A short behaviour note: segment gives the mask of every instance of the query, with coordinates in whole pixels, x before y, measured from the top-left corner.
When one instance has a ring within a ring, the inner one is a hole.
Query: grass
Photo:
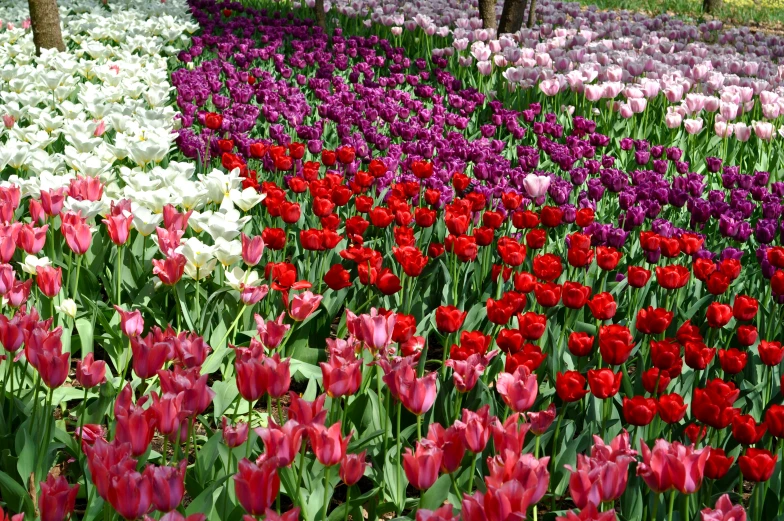
[[[733,25],[747,25],[751,27],[779,30],[784,29],[784,0],[724,0],[722,7],[715,17]],[[600,9],[617,10],[624,9],[632,11],[642,11],[652,14],[669,13],[693,19],[699,21],[705,18],[702,12],[702,0],[647,0],[643,2],[639,0],[579,0],[582,5],[597,5]]]

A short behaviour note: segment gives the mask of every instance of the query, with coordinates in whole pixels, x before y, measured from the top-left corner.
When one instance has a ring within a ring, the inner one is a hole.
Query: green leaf
[[[434,483],[432,487],[425,492],[422,496],[419,508],[434,510],[440,507],[448,497],[451,484],[451,479],[449,475],[444,474]]]
[[[29,516],[33,516],[34,508],[32,501],[25,488],[23,487],[6,473],[0,470],[0,490],[3,499],[10,511],[23,512]]]
[[[81,349],[80,356],[82,358],[88,354],[93,352],[94,338],[94,327],[93,322],[84,318],[80,318],[75,321],[75,325],[79,335]]]
[[[379,491],[378,486],[357,497],[351,497],[348,503],[343,503],[337,508],[332,511],[328,516],[328,521],[342,521],[346,515],[346,509],[348,506],[349,512],[354,509],[355,509],[377,495]]]
[[[184,285],[180,280],[175,286],[176,291],[178,300],[182,311],[182,314],[189,329],[194,330],[195,329],[185,298]]]
[[[213,519],[212,512],[214,505],[214,498],[216,490],[222,488],[222,484],[227,480],[229,476],[222,476],[202,491],[198,495],[188,506],[186,510],[186,515],[189,515],[197,513],[202,513],[206,515],[208,519]]]
[[[235,378],[230,379],[225,381],[217,380],[212,384],[212,390],[216,393],[213,399],[213,403],[214,409],[213,413],[216,420],[221,417],[239,395]]]

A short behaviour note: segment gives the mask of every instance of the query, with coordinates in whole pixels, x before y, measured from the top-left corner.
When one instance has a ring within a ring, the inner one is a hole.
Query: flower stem
[[[329,479],[330,475],[331,467],[326,467],[325,471],[324,480],[324,494],[323,501],[322,520],[326,521],[327,519],[328,504],[329,498]]]

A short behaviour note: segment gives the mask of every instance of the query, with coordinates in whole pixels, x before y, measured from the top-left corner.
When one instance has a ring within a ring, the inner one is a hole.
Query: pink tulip
[[[242,257],[245,263],[249,266],[254,266],[259,263],[264,250],[264,243],[261,236],[249,237],[243,233],[241,234],[242,250]]]
[[[736,138],[741,142],[745,142],[749,140],[752,132],[752,127],[749,126],[742,122],[735,123],[734,129]]]
[[[695,450],[693,445],[685,446],[678,442],[669,443],[663,439],[657,439],[652,450],[642,441],[642,451],[643,461],[638,464],[637,472],[651,489],[658,493],[674,488],[685,494],[691,494],[700,488],[703,477],[705,464],[710,453],[710,447]]]
[[[545,195],[550,185],[551,180],[549,176],[541,176],[530,172],[523,180],[523,185],[526,192],[530,198],[534,199]]]
[[[714,509],[706,508],[701,511],[701,521],[746,521],[747,516],[744,507],[741,504],[733,505],[728,494],[723,494],[717,501]]]
[[[435,371],[427,374],[421,378],[417,378],[415,371],[413,376],[408,372],[399,374],[412,378],[398,379],[396,383],[400,401],[410,412],[416,415],[422,415],[430,409],[435,401],[437,392],[436,383],[438,374]]]
[[[88,353],[81,361],[77,363],[76,372],[76,380],[85,388],[91,388],[101,384],[106,381],[106,365],[105,361],[95,361],[93,353]]]
[[[261,456],[267,458],[278,457],[278,467],[286,467],[292,464],[296,456],[300,450],[302,437],[305,431],[296,421],[290,420],[281,426],[277,425],[274,421],[270,421],[267,428],[258,428],[254,429],[264,445],[265,453]]]
[[[499,352],[498,349],[484,355],[477,353],[472,354],[465,360],[459,360],[451,359],[447,360],[445,366],[453,368],[453,381],[456,388],[459,392],[464,393],[468,392],[473,389],[482,374],[489,363]]]
[[[144,328],[144,322],[140,311],[136,310],[128,312],[123,310],[118,306],[114,305],[114,309],[120,314],[121,323],[120,324],[120,328],[124,335],[128,337],[135,337],[141,334]]]
[[[322,385],[326,393],[333,398],[352,395],[356,393],[361,383],[362,379],[361,366],[362,368],[362,360],[351,359],[347,360],[332,355],[329,361],[320,363],[322,371]]]
[[[556,414],[556,407],[552,402],[545,411],[535,412],[527,412],[526,415],[531,426],[531,432],[539,437],[546,432],[555,420]]]
[[[443,454],[441,450],[431,441],[425,438],[417,442],[414,453],[408,448],[403,456],[403,467],[407,478],[410,484],[419,490],[426,490],[432,486],[438,478]]]
[[[703,126],[703,121],[700,117],[695,119],[684,119],[684,125],[685,129],[688,134],[697,134],[702,130]]]
[[[500,487],[488,486],[487,491],[483,494],[477,491],[471,496],[464,494],[462,502],[462,511],[463,521],[499,521],[524,519],[534,493],[535,488],[527,488],[517,480],[509,480]]]
[[[773,135],[774,131],[774,126],[769,122],[763,122],[759,121],[752,124],[752,127],[756,136],[760,139],[764,141],[770,141]]]
[[[315,311],[323,298],[323,296],[315,294],[309,291],[305,291],[296,295],[291,299],[289,315],[294,321],[303,321]]]
[[[616,514],[614,510],[609,510],[601,513],[591,502],[585,508],[581,509],[580,513],[576,514],[570,510],[566,512],[566,516],[557,516],[556,521],[616,521]]]
[[[531,373],[527,366],[519,365],[513,374],[504,372],[499,374],[496,385],[497,390],[506,404],[515,412],[523,412],[532,407],[536,399],[538,392],[538,384],[536,375]]]
[[[283,339],[286,333],[292,326],[283,323],[285,313],[281,313],[276,321],[265,321],[260,315],[256,314],[254,316],[256,323],[259,336],[262,344],[268,349],[274,349],[278,347]]]
[[[547,491],[550,479],[548,468],[550,457],[536,458],[531,454],[523,454],[519,451],[507,449],[493,458],[488,458],[489,475],[486,479],[486,485],[494,487],[502,487],[504,483],[511,481],[517,481],[530,491],[529,504],[534,504],[539,502]]]
[[[374,308],[370,314],[363,314],[358,317],[359,331],[357,337],[363,341],[371,350],[376,351],[384,350],[392,341],[392,336],[396,321],[396,316],[393,312],[387,316],[378,314]]]
[[[489,405],[485,405],[475,412],[468,409],[463,409],[461,419],[455,422],[455,426],[462,430],[463,438],[466,447],[475,454],[483,452],[490,437],[491,433],[490,424]]]

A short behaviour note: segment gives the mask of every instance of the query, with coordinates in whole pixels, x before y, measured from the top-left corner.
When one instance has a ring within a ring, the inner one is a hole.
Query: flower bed
[[[784,406],[779,405],[784,248],[780,246],[782,184],[776,148],[627,127],[608,113],[594,121],[558,108],[561,102],[526,103],[523,97],[488,97],[490,84],[473,84],[447,59],[418,57],[378,36],[326,35],[311,22],[282,10],[194,0],[189,5],[201,31],[177,55],[181,67],[171,73],[172,92],[158,81],[168,65],[158,52],[194,27],[175,4],[172,18],[150,17],[154,41],[132,38],[105,47],[80,38],[112,35],[95,13],[69,14],[70,41],[96,60],[78,82],[46,70],[28,75],[48,88],[64,120],[54,140],[46,142],[49,97],[3,101],[11,119],[0,149],[9,181],[0,188],[2,216],[0,344],[4,346],[0,491],[7,510],[41,518],[206,519],[331,519],[396,517],[501,521],[520,518],[611,519],[713,518],[778,516]],[[45,54],[39,66],[68,69],[67,58]],[[21,28],[2,34],[25,41]],[[6,55],[22,56],[8,40]]]

